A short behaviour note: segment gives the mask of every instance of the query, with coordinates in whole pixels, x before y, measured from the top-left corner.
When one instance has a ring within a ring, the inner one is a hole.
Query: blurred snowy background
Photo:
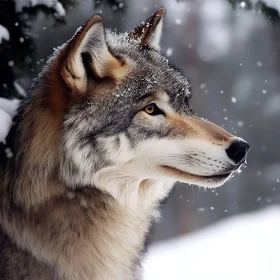
[[[88,18],[97,13],[103,16],[107,27],[121,32],[129,30],[142,21],[161,6],[167,7],[162,44],[162,53],[191,80],[193,95],[191,105],[198,114],[248,141],[251,146],[246,169],[220,189],[210,190],[178,184],[172,196],[163,207],[162,220],[153,229],[151,240],[152,247],[146,261],[146,280],[157,279],[245,279],[280,279],[280,270],[278,266],[278,257],[280,249],[280,150],[278,145],[280,137],[280,36],[280,0],[180,0],[59,0],[0,0],[0,167],[4,165],[7,157],[13,155],[5,138],[19,102],[23,98],[32,80],[40,71],[48,56],[52,54],[54,48],[67,41]]]

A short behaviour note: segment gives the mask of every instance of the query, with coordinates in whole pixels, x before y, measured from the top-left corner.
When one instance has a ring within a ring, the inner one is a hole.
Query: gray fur
[[[23,103],[16,121],[13,148],[14,156],[10,159],[6,168],[0,172],[1,179],[0,194],[0,280],[137,280],[141,279],[141,261],[145,247],[145,242],[152,223],[158,219],[160,202],[168,196],[176,180],[189,183],[220,185],[229,177],[229,173],[240,167],[233,164],[224,152],[236,138],[215,125],[200,119],[193,114],[188,103],[190,96],[189,83],[181,73],[171,67],[166,59],[157,50],[164,12],[162,8],[130,35],[107,31],[105,43],[101,16],[95,16],[86,23],[69,42],[57,49],[33,85],[29,94]],[[167,115],[155,119],[143,111],[150,96],[164,94],[161,100],[170,111]],[[80,47],[88,33],[88,39],[102,36],[97,48],[86,53],[80,53],[81,48],[85,52],[90,48],[96,48],[96,44],[87,41]],[[175,146],[179,143],[183,147],[181,154],[171,149],[169,154],[165,151],[167,147]],[[185,166],[197,171],[193,173],[184,170]],[[145,36],[138,40],[137,34]],[[151,159],[154,151],[159,152]],[[94,62],[100,66],[91,67]]]

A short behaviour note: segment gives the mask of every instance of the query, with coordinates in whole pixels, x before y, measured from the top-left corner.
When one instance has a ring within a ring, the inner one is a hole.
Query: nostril
[[[238,164],[242,162],[245,158],[247,154],[250,147],[248,143],[244,141],[236,140],[238,141],[234,141],[226,151],[227,154],[230,159],[236,164]]]

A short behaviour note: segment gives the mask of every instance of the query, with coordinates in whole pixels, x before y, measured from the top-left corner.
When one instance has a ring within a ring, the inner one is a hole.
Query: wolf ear
[[[92,75],[98,78],[102,78],[114,75],[119,67],[123,64],[109,52],[106,42],[103,21],[101,16],[96,15],[86,22],[84,26],[78,30],[67,46],[66,55],[63,61],[61,71],[61,75],[66,85],[76,93],[84,93],[87,88],[88,78],[87,71],[91,71]]]
[[[156,50],[160,50],[160,41],[162,32],[163,18],[165,14],[166,10],[162,7],[149,18],[145,21],[141,23],[141,24],[132,31],[129,34],[130,37],[140,41],[143,46],[147,46]]]

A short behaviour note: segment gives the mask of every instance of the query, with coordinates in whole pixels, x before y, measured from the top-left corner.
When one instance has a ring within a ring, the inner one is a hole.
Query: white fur
[[[195,175],[208,176],[220,174],[226,171],[229,167],[233,165],[226,153],[227,146],[220,146],[212,144],[209,141],[196,139],[188,139],[184,140],[172,139],[167,139],[150,139],[139,145],[137,149],[138,151],[138,157],[158,165],[165,165],[170,166]]]
[[[157,50],[161,49],[160,48],[160,41],[162,33],[163,21],[163,19],[161,19],[158,23],[153,33],[150,34],[148,39],[147,44],[151,47]]]
[[[114,160],[114,156],[121,155],[120,158],[115,159],[116,165],[102,169],[94,175],[93,180],[95,185],[109,193],[124,205],[134,209],[139,209],[147,207],[152,207],[156,201],[162,199],[167,195],[175,181],[180,181],[204,186],[213,187],[219,186],[224,182],[212,182],[199,177],[191,176],[185,181],[180,178],[173,177],[168,174],[163,173],[158,167],[164,165],[173,167],[191,175],[207,176],[220,174],[224,172],[229,172],[229,168],[233,165],[226,153],[226,146],[220,146],[212,144],[205,140],[191,139],[186,140],[168,139],[149,139],[141,142],[132,152],[127,144],[128,140],[122,134],[120,147],[116,152],[110,142],[114,140],[107,137],[106,142],[107,152],[111,160]],[[182,155],[194,157],[190,161],[181,159]],[[215,164],[214,168],[211,164]]]
[[[94,169],[94,156],[91,145],[80,146],[77,142],[80,133],[86,129],[86,122],[82,121],[75,130],[70,130],[65,138],[66,151],[68,151],[68,156],[80,170],[79,176],[71,177],[67,173],[62,174],[67,183],[75,188],[75,184],[93,185],[109,193],[122,204],[131,209],[140,210],[140,209],[153,207],[156,203],[167,195],[175,181],[209,187],[216,187],[222,185],[229,177],[230,172],[236,168],[236,166],[227,155],[226,150],[232,142],[230,141],[224,143],[216,144],[195,134],[185,136],[185,138],[173,136],[168,138],[150,138],[142,141],[132,149],[130,141],[124,132],[116,135],[108,137],[100,137],[96,139],[97,145],[104,149],[104,153],[101,160],[108,161],[107,166],[96,171]],[[145,124],[146,120],[155,130],[159,130],[166,121],[164,115],[151,116],[141,110],[135,121]],[[176,119],[178,116],[168,103],[169,97],[164,93],[159,93],[152,101],[170,117]],[[212,178],[208,176],[216,176],[223,174],[227,174],[224,179],[219,177]]]
[[[118,134],[118,135],[105,138],[100,138],[98,139],[100,143],[104,145],[105,148],[108,152],[108,159],[114,162],[121,163],[125,163],[131,160],[135,155],[134,151],[130,149],[130,144],[124,133],[123,133]],[[118,137],[120,142],[120,146],[117,150],[114,146],[114,142],[117,137]]]

